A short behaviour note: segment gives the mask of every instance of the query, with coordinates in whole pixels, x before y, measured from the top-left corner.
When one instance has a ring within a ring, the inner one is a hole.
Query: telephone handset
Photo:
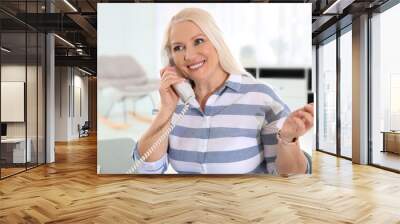
[[[181,82],[173,85],[173,87],[183,102],[186,103],[190,102],[190,100],[194,99],[194,92],[188,80],[183,81],[185,82]]]
[[[190,100],[195,98],[194,92],[188,80],[187,79],[183,82],[181,82],[173,85],[174,88],[177,93],[181,99],[184,103],[189,102]],[[174,62],[170,59],[169,61],[169,65],[171,66],[175,66]]]
[[[181,82],[173,85],[173,87],[181,99],[184,103],[184,107],[183,108],[176,119],[171,119],[171,121],[168,128],[159,138],[139,159],[134,161],[133,165],[130,168],[126,173],[129,174],[136,173],[137,170],[143,163],[153,152],[161,143],[164,139],[168,138],[169,134],[171,133],[177,122],[178,121],[182,118],[189,108],[189,102],[195,98],[194,92],[188,80],[183,81],[185,82]],[[172,66],[175,66],[171,59],[169,64]]]

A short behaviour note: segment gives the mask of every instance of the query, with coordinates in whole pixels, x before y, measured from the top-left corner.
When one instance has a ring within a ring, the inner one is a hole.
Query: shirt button
[[[207,174],[208,171],[207,170],[206,164],[202,164],[202,172],[203,174]]]
[[[207,115],[205,118],[206,127],[210,127],[210,123],[209,118]]]

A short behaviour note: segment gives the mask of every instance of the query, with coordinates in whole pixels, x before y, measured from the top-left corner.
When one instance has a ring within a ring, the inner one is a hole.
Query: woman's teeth
[[[202,62],[189,66],[188,67],[193,70],[200,68],[205,62],[206,61],[202,61]]]

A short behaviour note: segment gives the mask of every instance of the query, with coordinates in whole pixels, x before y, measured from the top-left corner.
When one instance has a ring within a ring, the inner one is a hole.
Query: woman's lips
[[[200,68],[205,64],[205,60],[201,61],[201,62],[190,65],[187,66],[188,69],[192,70],[196,70]]]

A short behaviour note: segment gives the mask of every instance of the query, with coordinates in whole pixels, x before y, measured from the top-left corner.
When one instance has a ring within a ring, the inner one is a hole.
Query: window
[[[332,36],[330,41],[319,46],[318,51],[318,98],[318,127],[319,133],[318,146],[320,150],[336,154],[336,91],[336,43],[335,36]]]
[[[400,5],[397,5],[379,14],[375,14],[371,19],[372,45],[372,51],[371,96],[370,102],[372,110],[371,112],[372,162],[373,164],[397,170],[400,170],[400,131],[400,108],[398,96],[400,95],[400,64],[398,61],[398,52],[400,52],[400,34],[396,28],[400,19]]]
[[[348,31],[343,31],[344,33],[340,37],[340,145],[340,154],[345,157],[352,158],[352,38],[351,25]]]

